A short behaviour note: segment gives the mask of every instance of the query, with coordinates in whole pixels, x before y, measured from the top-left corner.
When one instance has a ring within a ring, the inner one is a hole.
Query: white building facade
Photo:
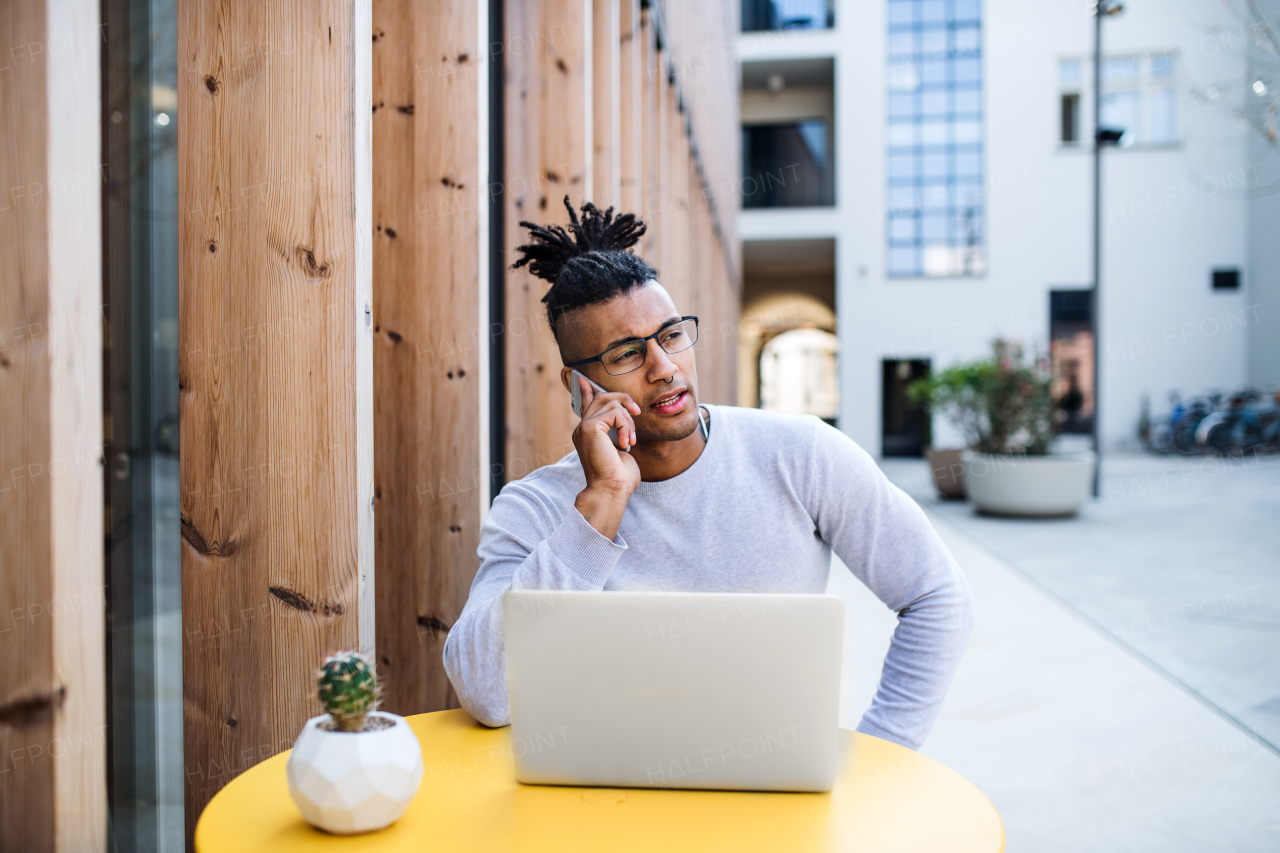
[[[1079,0],[832,0],[830,28],[743,33],[738,47],[744,71],[743,124],[785,114],[788,102],[805,112],[829,114],[834,205],[745,208],[740,222],[745,256],[753,244],[816,240],[834,241],[835,322],[839,341],[840,427],[876,456],[884,450],[885,361],[927,361],[933,370],[986,355],[997,336],[1043,351],[1049,344],[1051,292],[1088,290],[1092,284],[1092,8]],[[1144,396],[1158,415],[1175,389],[1185,395],[1280,383],[1280,195],[1280,156],[1241,116],[1262,72],[1251,58],[1254,37],[1238,0],[1130,0],[1123,13],[1104,20],[1104,126],[1124,127],[1126,135],[1103,155],[1101,292],[1097,307],[1101,432],[1104,447],[1135,443]],[[819,67],[826,60],[831,67],[827,100],[809,79],[789,102],[784,70]],[[935,444],[957,441],[940,421],[934,424]],[[764,91],[748,87],[748,80],[769,80]]]

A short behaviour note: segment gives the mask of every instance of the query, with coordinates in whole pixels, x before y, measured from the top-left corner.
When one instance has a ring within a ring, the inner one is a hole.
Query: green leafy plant
[[[1020,345],[996,339],[991,358],[953,366],[910,384],[907,389],[908,398],[917,405],[927,403],[937,412],[948,418],[962,433],[969,447],[982,453],[1047,455],[1055,433],[1054,411],[1050,391],[1050,374],[1047,356],[1026,360]]]
[[[379,688],[372,662],[364,655],[354,651],[342,651],[326,658],[317,674],[319,699],[325,710],[330,714],[339,730],[345,732],[359,732],[364,729],[367,715],[376,708],[379,698]]]

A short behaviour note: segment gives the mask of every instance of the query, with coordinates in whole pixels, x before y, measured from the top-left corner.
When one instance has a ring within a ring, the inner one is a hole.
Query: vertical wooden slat
[[[678,291],[680,279],[676,277],[673,267],[674,235],[666,226],[673,199],[673,172],[676,168],[673,156],[673,140],[678,131],[674,119],[675,112],[674,104],[676,93],[671,83],[668,52],[664,51],[659,54],[659,141],[658,190],[657,207],[650,214],[661,237],[658,256],[658,264],[664,279],[670,274]]]
[[[374,285],[374,352],[376,480],[377,645],[385,708],[393,713],[410,714],[459,706],[441,662],[444,637],[460,612],[479,564],[476,554],[482,508],[487,506],[488,476],[481,454],[487,445],[481,408],[486,392],[482,361],[487,343],[481,263],[485,245],[486,193],[480,158],[488,143],[481,130],[481,99],[487,97],[480,27],[487,0],[445,0],[427,5],[409,0],[375,0],[373,8]]]
[[[687,196],[690,204],[689,223],[690,242],[692,247],[688,263],[689,275],[695,289],[701,295],[700,316],[708,317],[706,341],[712,345],[703,349],[709,354],[708,365],[711,371],[709,383],[700,375],[700,388],[704,399],[716,403],[731,403],[735,401],[723,399],[724,372],[725,366],[721,357],[724,332],[722,315],[723,305],[720,294],[723,289],[710,272],[709,257],[718,247],[717,242],[707,232],[705,225],[706,206],[700,190],[695,162],[691,157],[686,164],[688,187]]]
[[[654,194],[646,213],[646,219],[654,224],[654,230],[657,235],[656,247],[650,260],[657,266],[661,278],[666,275],[670,260],[670,238],[661,226],[664,214],[670,202],[670,137],[671,133],[670,106],[671,90],[665,50],[655,53],[653,71],[655,78],[655,114],[656,136],[655,141]]]
[[[621,149],[620,8],[620,0],[592,0],[592,66],[593,176],[592,199],[600,207],[616,207],[620,204]]]
[[[372,151],[371,101],[372,97],[371,0],[331,0],[335,11],[345,15],[351,29],[351,50],[348,58],[350,119],[341,114],[342,121],[349,121],[352,140],[345,185],[352,196],[353,287],[351,307],[355,318],[354,368],[355,420],[354,453],[356,464],[356,482],[353,496],[356,519],[357,644],[360,650],[372,659],[375,655],[376,629],[375,542],[374,514],[375,492],[373,348],[371,337],[373,292]]]
[[[0,2],[0,45],[5,45],[7,72],[0,88],[0,369],[0,470],[5,471],[0,491],[0,639],[6,650],[0,661],[0,850],[96,852],[105,848],[106,824],[101,353],[101,313],[99,63],[98,3],[83,0]]]
[[[647,10],[641,16],[642,110],[643,168],[640,216],[648,223],[655,215],[661,204],[660,155],[662,135],[660,88],[659,53],[651,14]],[[657,227],[649,227],[640,246],[640,254],[661,271],[661,234]]]
[[[705,244],[713,248],[703,254],[707,265],[706,281],[720,283],[715,289],[717,303],[714,310],[721,323],[721,344],[719,352],[719,371],[722,378],[718,389],[719,402],[729,405],[737,405],[737,357],[740,311],[740,292],[735,282],[730,279],[724,264],[724,252],[719,244],[708,204],[704,209],[702,225]]]
[[[678,108],[678,93],[672,86],[667,107],[668,133],[666,143],[668,171],[668,195],[658,223],[664,234],[665,257],[662,280],[682,312],[707,317],[702,309],[701,294],[704,288],[694,286],[689,277],[688,261],[690,237],[688,207],[688,144],[683,125],[685,116]]]
[[[591,197],[593,175],[590,114],[591,0],[516,0],[505,4],[505,168],[505,237],[507,266],[516,259],[515,247],[527,241],[527,232],[518,221],[567,224],[568,217],[561,200],[568,194],[576,206]],[[517,479],[571,451],[573,416],[559,378],[560,359],[540,300],[549,285],[524,269],[507,271],[505,340],[507,479]]]
[[[642,39],[640,0],[620,0],[619,101],[619,153],[618,157],[620,198],[618,203],[623,212],[641,213],[643,209],[642,187],[643,175],[643,144]]]
[[[373,489],[370,156],[370,9],[368,0],[314,0],[244,5],[178,0],[179,96],[183,114],[179,127],[179,291],[184,712],[186,811],[189,834],[209,798],[239,772],[290,745],[307,718],[319,712],[312,679],[321,656],[338,648],[373,647],[372,508]]]
[[[728,283],[716,263],[723,255],[710,215],[710,210],[694,163],[690,161],[690,197],[693,208],[693,222],[690,229],[695,236],[694,244],[696,248],[691,259],[691,277],[705,292],[702,308],[711,320],[708,326],[708,337],[711,373],[705,398],[713,402],[731,405],[736,404],[736,398],[730,395],[737,363],[728,357],[736,353],[736,312],[731,306],[736,305],[736,296],[732,296]]]

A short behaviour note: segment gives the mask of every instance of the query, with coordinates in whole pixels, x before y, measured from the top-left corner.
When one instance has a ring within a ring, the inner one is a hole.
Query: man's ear
[[[572,395],[571,375],[573,368],[566,367],[562,367],[560,372],[562,383],[567,391],[569,391]]]

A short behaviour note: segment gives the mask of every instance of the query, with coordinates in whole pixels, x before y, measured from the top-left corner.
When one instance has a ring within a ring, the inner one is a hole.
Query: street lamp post
[[[1092,492],[1095,499],[1099,493],[1101,458],[1100,435],[1100,356],[1101,346],[1100,323],[1101,306],[1100,297],[1101,265],[1101,152],[1104,145],[1116,145],[1123,132],[1101,126],[1102,21],[1105,17],[1114,16],[1123,11],[1123,5],[1117,0],[1098,0],[1094,6],[1095,38],[1093,61],[1093,111],[1094,115],[1093,180],[1093,280],[1092,287],[1093,357],[1093,409],[1091,431],[1095,463]]]

